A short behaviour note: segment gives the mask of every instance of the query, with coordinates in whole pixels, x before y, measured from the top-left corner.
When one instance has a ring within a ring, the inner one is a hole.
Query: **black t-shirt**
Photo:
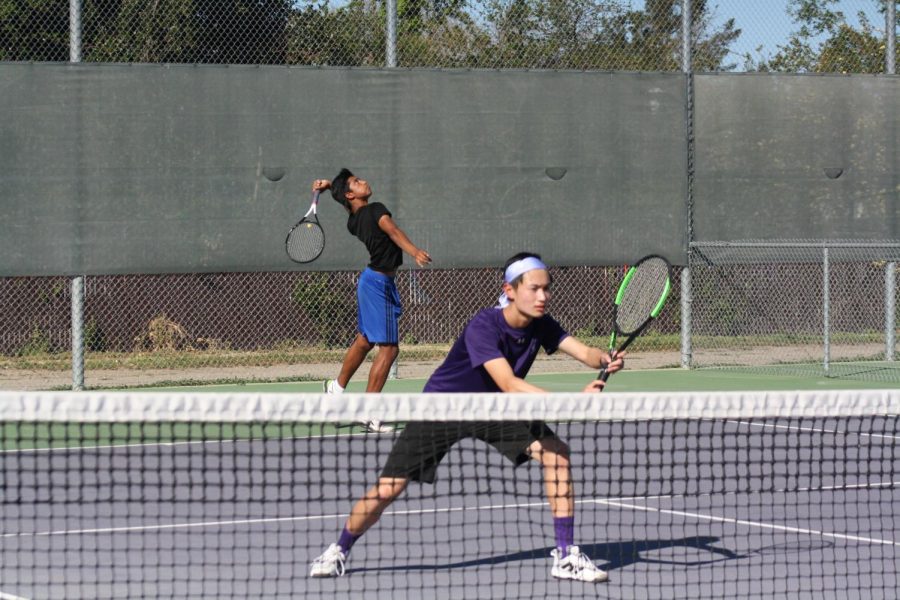
[[[385,215],[391,216],[389,210],[381,203],[375,202],[368,204],[349,216],[347,226],[349,231],[364,243],[370,255],[369,268],[381,271],[392,271],[402,264],[402,251],[378,225],[380,218]]]

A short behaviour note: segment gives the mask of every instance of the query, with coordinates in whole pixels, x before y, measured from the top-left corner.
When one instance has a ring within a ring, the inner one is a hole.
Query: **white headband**
[[[504,276],[504,281],[510,284],[525,273],[532,270],[542,269],[546,270],[547,266],[539,259],[535,257],[527,257],[511,264],[506,270]],[[509,304],[509,300],[505,292],[502,292],[498,300],[499,307],[504,307]]]

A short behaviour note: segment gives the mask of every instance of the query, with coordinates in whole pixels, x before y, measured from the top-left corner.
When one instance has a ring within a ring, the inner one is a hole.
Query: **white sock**
[[[339,394],[343,392],[345,388],[339,385],[338,380],[329,380],[328,388],[328,392],[331,393]]]

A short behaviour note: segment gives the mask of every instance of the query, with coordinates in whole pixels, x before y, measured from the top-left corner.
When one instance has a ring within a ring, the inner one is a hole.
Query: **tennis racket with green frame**
[[[618,289],[614,303],[613,330],[609,342],[609,352],[611,357],[625,350],[647,327],[661,312],[672,289],[672,267],[666,259],[657,255],[650,255],[641,259],[628,269]],[[605,365],[600,371],[599,378],[605,382],[608,378],[609,374]]]

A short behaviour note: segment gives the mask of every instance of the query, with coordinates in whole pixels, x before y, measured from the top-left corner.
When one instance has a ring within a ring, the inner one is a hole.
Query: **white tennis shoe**
[[[391,433],[395,430],[392,426],[385,424],[378,420],[371,420],[367,421],[362,421],[357,423],[365,428],[367,432],[382,434]]]
[[[365,420],[354,422],[370,433],[385,434],[394,432],[395,428],[378,420]],[[326,394],[339,394],[343,392],[336,389],[336,380],[330,379],[323,381],[323,392]]]
[[[556,578],[598,583],[608,581],[608,574],[596,566],[586,555],[581,552],[577,546],[569,546],[567,555],[563,557],[560,549],[554,549],[551,553],[554,559],[551,575]]]
[[[314,560],[311,565],[310,572],[310,577],[318,578],[333,577],[340,577],[344,575],[347,558],[347,554],[343,552],[338,544],[334,543],[327,548],[325,552]]]

